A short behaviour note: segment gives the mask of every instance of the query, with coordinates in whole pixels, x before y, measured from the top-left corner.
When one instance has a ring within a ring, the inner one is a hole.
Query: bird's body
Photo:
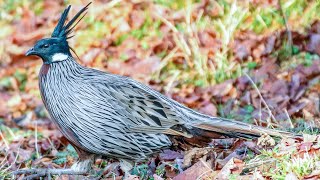
[[[291,133],[260,127],[237,121],[204,115],[184,106],[141,83],[127,77],[111,74],[79,65],[71,54],[67,39],[77,23],[76,21],[87,8],[89,4],[82,9],[66,24],[65,23],[70,7],[65,9],[53,33],[51,38],[43,39],[37,42],[35,46],[28,51],[26,55],[36,55],[42,58],[43,65],[39,74],[39,85],[43,102],[50,115],[52,120],[57,126],[65,137],[75,146],[79,153],[80,163],[73,166],[71,174],[88,172],[89,164],[93,161],[87,155],[100,155],[108,157],[133,161],[139,161],[163,149],[172,147],[173,141],[180,137],[186,140],[198,137],[205,137],[200,140],[208,141],[212,134],[221,134],[229,136],[255,137],[266,133],[273,136],[291,136]]]
[[[127,77],[107,73],[97,70],[84,67],[79,64],[70,56],[64,60],[50,64],[44,64],[39,75],[39,85],[44,103],[52,119],[70,142],[82,150],[92,153],[115,158],[134,160],[140,160],[153,154],[164,148],[168,148],[172,145],[171,137],[177,135],[191,138],[195,135],[201,136],[201,132],[207,129],[216,129],[215,132],[231,136],[236,135],[253,135],[257,136],[264,132],[272,134],[278,132],[240,122],[225,119],[210,117],[199,113],[186,107],[150,88],[134,80]]]
[[[99,154],[111,157],[137,160],[145,157],[160,149],[171,146],[171,142],[167,136],[163,134],[136,132],[129,130],[135,127],[139,128],[148,125],[158,128],[164,128],[158,124],[161,120],[154,122],[149,118],[137,118],[139,110],[135,111],[130,109],[130,101],[135,101],[135,98],[144,97],[145,92],[135,92],[134,85],[130,84],[130,79],[123,77],[104,73],[100,71],[83,67],[76,62],[71,56],[65,61],[48,65],[43,65],[39,75],[39,85],[44,104],[53,120],[67,139],[80,148],[91,153]],[[131,100],[128,96],[134,96]],[[142,109],[144,105],[140,104]]]

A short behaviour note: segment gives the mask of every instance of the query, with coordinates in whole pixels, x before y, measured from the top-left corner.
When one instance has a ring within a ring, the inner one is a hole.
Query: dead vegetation
[[[274,139],[266,135],[254,141],[222,137],[215,139],[206,147],[196,147],[182,144],[187,151],[165,150],[158,156],[137,164],[131,172],[143,179],[224,179],[316,179],[320,177],[319,140],[318,131],[320,115],[319,91],[320,65],[319,54],[320,44],[319,1],[293,0],[283,1],[233,1],[229,0],[207,1],[165,1],[161,0],[147,1],[94,1],[87,16],[79,26],[70,42],[76,51],[82,64],[118,74],[129,76],[146,84],[187,106],[206,114],[230,118],[272,128],[278,128],[303,133],[303,138],[287,139]],[[63,7],[70,3],[75,10],[87,3],[71,1],[67,3],[60,1],[12,1],[0,2],[1,10],[0,19],[0,177],[11,179],[13,171],[23,168],[62,168],[71,166],[77,157],[76,152],[50,121],[42,104],[38,89],[37,75],[41,64],[40,60],[31,59],[24,56],[25,51],[38,39],[50,35]],[[119,179],[122,174],[115,161],[98,159],[90,176],[103,179],[112,178]]]

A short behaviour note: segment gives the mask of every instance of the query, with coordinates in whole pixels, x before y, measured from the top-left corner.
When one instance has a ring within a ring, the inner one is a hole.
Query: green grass
[[[275,152],[269,151],[265,151],[260,155],[255,158],[262,158],[259,160],[263,161],[267,159],[274,158],[275,160],[275,166],[268,171],[267,172],[263,172],[264,175],[270,177],[271,179],[275,179],[284,180],[289,173],[293,173],[294,175],[300,179],[307,175],[308,175],[313,171],[318,169],[317,164],[319,163],[320,157],[317,155],[312,156],[307,154],[304,155],[304,157],[293,157],[293,152],[290,153],[281,157],[273,157],[275,156]]]
[[[74,47],[80,56],[86,53],[90,47],[94,46],[101,40],[112,36],[114,45],[119,46],[124,43],[128,44],[131,38],[135,38],[139,42],[139,46],[143,51],[148,52],[151,47],[150,43],[155,39],[163,38],[167,35],[161,33],[160,28],[163,26],[169,26],[174,39],[176,49],[163,51],[157,54],[161,58],[166,60],[155,74],[154,78],[165,80],[170,79],[174,79],[174,84],[179,85],[187,83],[202,87],[220,83],[228,79],[236,78],[242,75],[242,71],[246,69],[252,70],[259,66],[256,59],[245,60],[241,62],[235,61],[233,51],[230,47],[230,43],[235,39],[240,31],[251,31],[262,35],[285,29],[284,20],[278,7],[269,5],[264,6],[254,5],[249,3],[226,0],[211,1],[208,7],[208,11],[216,11],[216,14],[206,14],[202,11],[197,13],[197,17],[194,17],[194,9],[200,1],[172,1],[154,0],[153,3],[159,6],[163,6],[171,13],[181,11],[183,15],[183,21],[173,21],[157,15],[152,9],[147,6],[140,10],[146,19],[140,27],[123,31],[119,31],[118,27],[122,27],[124,22],[129,18],[131,9],[123,2],[116,4],[109,8],[105,19],[98,16],[105,12],[98,8],[94,11],[89,9],[89,14],[84,19],[83,28],[77,30],[76,37],[71,42],[75,42]],[[304,0],[288,0],[282,2],[282,8],[288,20],[289,24],[291,30],[304,31],[315,20],[319,19],[320,1],[315,1],[307,2]],[[0,24],[3,28],[0,31],[0,37],[5,37],[12,33],[12,29],[6,25],[14,19],[20,19],[22,15],[20,10],[13,12],[14,9],[31,6],[36,15],[41,15],[43,8],[43,2],[39,0],[25,1],[10,0],[0,3],[3,10],[0,14]],[[213,57],[200,45],[197,33],[207,30],[211,30],[216,33],[217,39],[221,41],[221,48],[214,52]],[[284,47],[274,54],[281,59],[287,59],[292,57]],[[177,59],[178,53],[184,64],[176,64],[173,60]],[[119,57],[106,57],[109,59],[119,59]],[[311,61],[307,61],[303,64],[310,65]],[[3,79],[2,85],[7,83]],[[24,89],[24,84],[19,88]],[[175,51],[173,55],[169,55],[173,51]],[[166,85],[170,81],[164,81]],[[66,5],[72,2],[65,2]],[[140,58],[148,58],[144,56]]]
[[[73,147],[69,144],[65,150],[57,153],[56,156],[56,158],[52,161],[55,163],[59,165],[61,165],[67,163],[68,159],[71,158],[75,159],[78,158],[78,155]]]

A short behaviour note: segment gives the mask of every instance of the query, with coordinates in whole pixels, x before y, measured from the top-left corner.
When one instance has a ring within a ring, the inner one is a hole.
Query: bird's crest
[[[87,12],[85,11],[89,8],[87,7],[93,2],[90,2],[77,13],[66,25],[65,22],[66,20],[71,7],[71,5],[68,6],[63,12],[56,27],[55,28],[52,34],[52,37],[68,39],[74,36],[69,36],[72,32],[75,27],[82,19],[86,14]],[[77,19],[81,16],[81,17],[78,21]],[[85,13],[85,14],[82,13],[86,12]]]

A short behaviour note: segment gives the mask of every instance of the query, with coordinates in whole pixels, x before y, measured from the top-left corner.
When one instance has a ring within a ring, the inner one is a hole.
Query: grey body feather
[[[64,135],[75,145],[88,152],[101,155],[123,159],[138,160],[142,159],[172,145],[169,137],[178,133],[183,136],[193,136],[188,132],[173,130],[172,128],[176,126],[182,126],[191,132],[194,128],[198,128],[225,134],[239,134],[259,135],[264,132],[272,135],[289,134],[244,123],[225,119],[207,116],[190,109],[138,82],[129,78],[100,71],[84,67],[79,64],[70,56],[67,60],[43,66],[39,76],[39,84],[43,101],[51,117]]]

